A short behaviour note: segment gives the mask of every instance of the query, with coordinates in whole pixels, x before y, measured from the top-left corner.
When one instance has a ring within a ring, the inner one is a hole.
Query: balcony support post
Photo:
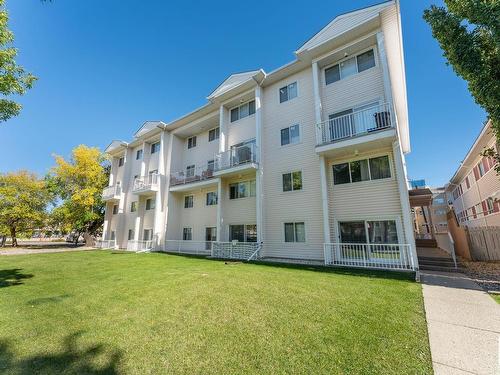
[[[318,63],[319,62],[313,62],[312,64],[313,86],[314,105],[315,111],[315,118],[316,124],[320,124],[322,121],[322,106],[320,94],[319,70]]]
[[[217,190],[217,232],[216,236],[217,236],[216,240],[218,241],[222,241],[222,231],[223,221],[222,206],[224,198],[223,192],[222,179],[220,178],[218,179]]]
[[[261,98],[262,92],[261,88],[258,84],[255,89],[255,115],[256,137],[256,155],[258,166],[256,173],[256,213],[257,235],[257,242],[259,243],[263,242],[263,234],[264,230],[263,219],[263,169],[263,163],[261,151],[262,149],[262,121]]]
[[[157,249],[161,243],[161,239],[163,239],[165,230],[164,226],[165,222],[164,207],[165,203],[163,198],[165,189],[163,178],[165,176],[166,168],[165,156],[167,151],[166,148],[167,144],[167,132],[163,130],[160,135],[160,147],[158,159],[158,173],[156,177],[156,181],[152,180],[151,183],[156,182],[157,189],[155,197],[154,227],[152,240],[156,239],[156,241],[153,245],[153,249]]]
[[[118,248],[123,248],[125,238],[125,232],[126,220],[125,209],[128,203],[127,198],[127,194],[128,190],[122,187],[121,191],[120,198],[118,205],[118,221],[116,229],[115,241]],[[130,177],[132,166],[132,155],[133,149],[128,147],[125,149],[124,156],[125,160],[123,165],[124,171],[122,181],[130,181]],[[123,183],[119,184],[123,186]],[[114,183],[117,184],[118,181]]]
[[[385,42],[384,35],[382,31],[376,33],[377,47],[381,64],[384,86],[385,101],[391,105],[392,101],[392,87],[390,77],[386,52],[385,47]],[[396,116],[392,115],[394,121],[395,117]],[[393,110],[392,108],[391,114]]]
[[[329,208],[328,201],[328,176],[326,166],[326,162],[325,158],[322,154],[319,158],[320,168],[321,191],[322,195],[322,207],[323,221],[324,243],[331,243],[330,232]]]
[[[220,105],[219,112],[219,153],[226,151],[227,135],[228,137],[227,130],[227,125],[225,119],[226,115],[225,117],[226,110],[224,106],[225,105]]]

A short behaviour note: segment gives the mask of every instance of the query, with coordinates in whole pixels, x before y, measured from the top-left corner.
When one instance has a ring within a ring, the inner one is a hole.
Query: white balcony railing
[[[170,186],[180,185],[195,182],[201,181],[209,179],[213,177],[213,169],[209,169],[206,164],[203,166],[199,166],[182,171],[173,173],[170,176]]]
[[[390,128],[394,126],[394,118],[391,104],[385,102],[385,104],[370,106],[370,107],[340,116],[332,118],[326,121],[320,123],[316,125],[317,146],[322,145],[341,140]]]
[[[153,173],[146,176],[141,176],[134,179],[132,191],[135,193],[142,192],[157,191],[160,180],[160,175],[157,173]]]
[[[262,247],[262,243],[250,242],[240,242],[235,241],[231,242],[212,242],[212,247],[211,256],[215,258],[229,259],[250,260],[255,260],[260,258],[260,251]]]
[[[341,266],[361,268],[372,268],[394,270],[415,270],[415,265],[411,253],[411,246],[408,244],[377,244],[355,243],[324,243],[324,253],[325,265],[336,266]]]
[[[257,147],[254,142],[250,142],[243,145],[234,147],[227,151],[217,154],[215,158],[215,171],[217,171],[235,167],[251,163],[257,163]]]
[[[212,241],[200,241],[178,240],[165,240],[164,251],[169,252],[184,254],[205,255],[211,255]]]
[[[154,240],[129,240],[127,243],[127,250],[131,251],[142,252],[149,251],[153,250]]]
[[[104,249],[114,249],[116,245],[116,241],[114,240],[104,240],[98,239],[97,241],[96,239],[94,246],[95,248]]]
[[[103,189],[102,198],[104,200],[117,199],[120,197],[121,193],[121,186],[119,185],[112,185],[114,186],[109,186]]]

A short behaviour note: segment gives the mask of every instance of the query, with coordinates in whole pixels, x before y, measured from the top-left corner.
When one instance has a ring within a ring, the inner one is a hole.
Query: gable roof
[[[369,7],[342,14],[336,17],[327,25],[301,46],[295,53],[298,54],[305,51],[313,49],[318,46],[346,32],[351,29],[372,19],[378,17],[379,13],[385,8],[394,4],[394,0],[390,0]]]
[[[134,138],[138,138],[144,135],[157,128],[164,128],[166,125],[161,121],[146,121],[136,132],[134,135]]]
[[[261,69],[251,71],[232,74],[221,83],[207,98],[209,100],[219,96],[230,90],[239,86],[253,79],[262,74],[265,76],[265,72]]]
[[[120,149],[125,148],[129,145],[125,142],[120,140],[114,140],[105,148],[104,152],[107,153],[112,153]]]

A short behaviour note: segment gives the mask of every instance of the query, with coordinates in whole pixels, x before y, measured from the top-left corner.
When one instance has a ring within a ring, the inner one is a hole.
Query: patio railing
[[[408,244],[377,244],[355,243],[324,243],[324,253],[325,265],[364,268],[370,268],[394,270],[416,270],[411,253],[411,246]]]
[[[96,239],[94,246],[95,248],[104,249],[114,249],[116,245],[116,240],[104,240],[98,239],[97,241]]]
[[[213,169],[208,168],[206,164],[203,166],[198,166],[194,168],[188,169],[184,171],[175,172],[170,175],[170,186],[180,185],[195,182],[202,181],[213,178]]]
[[[211,255],[212,241],[200,241],[178,240],[165,240],[164,251],[169,252],[184,254],[205,255]]]
[[[251,142],[240,146],[234,147],[233,146],[230,150],[217,154],[215,158],[215,170],[217,171],[239,166],[244,165],[250,163],[257,163],[257,147],[255,143]]]
[[[388,103],[379,105],[375,105],[365,109],[356,111],[340,116],[331,118],[328,120],[317,124],[316,128],[317,146],[322,145],[341,140],[393,127],[392,105]]]
[[[127,244],[127,250],[132,251],[141,252],[152,251],[153,249],[154,241],[152,240],[129,240]]]
[[[146,176],[143,176],[135,178],[133,184],[132,192],[150,191],[158,189],[157,188],[159,183],[160,177],[161,176],[157,173],[153,173]]]
[[[246,261],[260,259],[260,252],[262,245],[261,243],[251,242],[240,242],[235,241],[231,242],[213,242],[212,247],[211,256],[215,258],[229,259],[248,260]]]
[[[104,200],[106,200],[116,198],[120,196],[121,194],[121,186],[119,185],[111,185],[113,186],[109,186],[103,189],[102,198]]]

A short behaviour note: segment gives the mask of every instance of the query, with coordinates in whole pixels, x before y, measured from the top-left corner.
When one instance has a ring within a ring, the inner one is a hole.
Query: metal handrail
[[[115,196],[119,196],[121,193],[121,185],[117,184],[118,185],[114,185],[106,187],[103,189],[102,196],[104,198],[111,198]]]
[[[257,163],[257,147],[254,142],[250,142],[240,146],[233,147],[229,150],[216,154],[215,159],[215,171],[217,171],[234,167],[250,163]]]
[[[153,173],[148,175],[135,178],[133,184],[133,191],[147,190],[152,188],[156,188],[158,184],[160,175],[157,173]]]
[[[181,171],[175,172],[170,174],[170,186],[174,186],[179,185],[195,182],[201,181],[213,178],[213,169],[209,169],[207,165],[199,166],[195,166],[195,168],[188,171],[187,169]]]

